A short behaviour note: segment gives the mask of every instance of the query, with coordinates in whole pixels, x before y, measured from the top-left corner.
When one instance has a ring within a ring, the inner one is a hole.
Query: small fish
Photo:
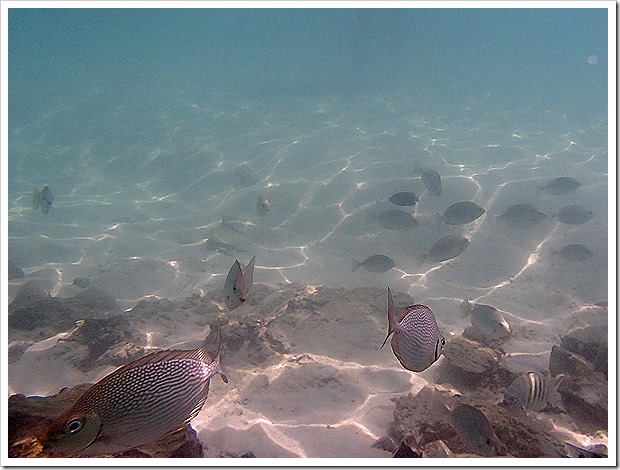
[[[415,372],[422,372],[433,364],[440,356],[445,345],[445,338],[441,335],[435,318],[430,308],[424,305],[417,304],[402,308],[398,317],[394,307],[391,291],[388,286],[388,333],[381,347],[383,347],[392,333],[391,347],[396,357],[405,369]]]
[[[205,241],[203,246],[209,251],[216,251],[223,254],[230,255],[234,252],[243,252],[247,251],[238,247],[221,241],[215,235],[211,234]]]
[[[597,445],[593,446],[590,450],[580,447],[565,441],[565,443],[569,451],[569,457],[578,458],[606,458],[609,456],[605,453],[602,453],[602,451],[606,450],[606,446],[602,445]]]
[[[271,205],[269,201],[266,196],[262,195],[261,194],[258,198],[256,206],[258,215],[261,217],[265,216],[270,209]]]
[[[379,222],[380,225],[390,230],[395,230],[397,231],[409,229],[418,225],[418,223],[412,215],[404,210],[394,209],[386,211],[375,217]]]
[[[560,195],[569,193],[578,189],[581,185],[581,183],[570,177],[561,177],[555,178],[542,188],[546,192],[553,195]]]
[[[389,201],[398,206],[414,206],[420,199],[412,192],[399,192],[392,195],[389,199]]]
[[[470,244],[470,240],[465,237],[453,235],[449,235],[439,240],[434,243],[426,254],[422,258],[422,263],[428,260],[435,262],[442,262],[459,256]]]
[[[497,445],[499,441],[491,424],[483,412],[467,404],[459,404],[449,412],[449,421],[459,437],[469,450],[477,454],[485,456],[492,456],[497,455]]]
[[[557,400],[557,386],[553,378],[547,375],[533,372],[530,372],[519,375],[505,391],[502,404],[516,410],[539,411],[545,408],[548,402]]]
[[[245,222],[236,221],[227,216],[223,215],[222,218],[222,226],[227,228],[233,231],[241,234],[245,234],[247,230],[249,223]]]
[[[579,225],[584,223],[591,219],[594,216],[593,212],[586,209],[582,206],[578,205],[571,205],[563,207],[558,213],[557,216],[558,221],[565,224],[575,225]]]
[[[533,227],[547,218],[545,214],[539,211],[533,206],[530,204],[517,204],[508,208],[499,218],[504,220],[511,228],[528,228]]]
[[[475,329],[487,337],[493,339],[498,339],[510,337],[511,331],[510,326],[499,311],[494,307],[482,304],[471,304],[468,300],[464,299],[461,305],[461,316],[464,318],[471,314],[471,322]]]
[[[424,170],[417,161],[414,164],[414,174],[418,174],[422,176],[422,179],[429,193],[438,196],[441,194],[442,189],[441,182],[441,178],[438,172],[433,170]]]
[[[253,282],[253,276],[255,261],[255,255],[250,261],[244,270],[238,260],[235,261],[230,269],[224,284],[225,302],[228,309],[232,310],[240,306],[246,300]]]
[[[462,202],[456,203],[447,208],[443,215],[437,213],[438,220],[446,223],[450,225],[463,225],[471,222],[477,219],[486,212],[483,208],[472,202],[466,201]]]
[[[54,198],[48,186],[44,186],[41,191],[33,190],[32,197],[32,204],[33,210],[37,211],[39,208],[47,216],[53,202]]]
[[[593,254],[588,248],[583,245],[579,244],[571,244],[564,246],[561,250],[552,252],[555,254],[559,254],[563,258],[568,261],[582,262],[587,260],[593,256]]]
[[[363,262],[359,262],[354,258],[352,258],[352,272],[356,271],[360,266],[365,267],[363,268],[370,272],[379,273],[386,272],[395,267],[395,263],[392,259],[387,256],[383,255],[372,255],[364,260]]]
[[[220,365],[221,349],[221,335],[218,321],[217,352],[215,360],[211,360],[204,343],[200,348],[189,350],[164,350],[152,353],[125,365],[103,378],[84,393],[72,407],[53,422],[41,440],[45,449],[49,449],[53,453],[66,453],[84,456],[116,453],[150,443],[167,434],[182,428],[198,414],[207,398],[210,380],[215,374],[219,374],[224,382],[229,382]]]

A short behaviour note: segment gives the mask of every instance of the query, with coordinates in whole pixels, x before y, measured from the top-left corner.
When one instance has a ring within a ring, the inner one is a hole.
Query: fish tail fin
[[[217,349],[215,361],[216,363],[216,373],[220,375],[223,382],[228,384],[228,379],[221,367],[221,353],[222,349],[221,332],[221,325],[219,317],[217,323],[217,335],[216,344]]]
[[[352,256],[352,272],[356,271],[362,264],[354,258]]]
[[[252,286],[253,282],[253,278],[255,263],[255,259],[256,257],[255,254],[246,267],[244,271],[244,276],[248,289]]]
[[[470,302],[466,299],[463,299],[463,301],[460,306],[461,319],[462,318],[466,318],[471,312],[471,306]]]

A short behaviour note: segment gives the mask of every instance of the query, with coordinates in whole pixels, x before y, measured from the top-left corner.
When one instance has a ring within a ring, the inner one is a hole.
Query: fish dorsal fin
[[[250,261],[243,271],[243,276],[245,281],[248,288],[252,286],[253,282],[253,276],[256,256],[254,256]]]
[[[169,350],[167,349],[155,352],[138,359],[127,364],[118,369],[105,378],[120,374],[128,370],[140,367],[145,365],[168,361],[185,359],[201,361],[208,364],[213,361],[203,347],[191,350]]]
[[[421,304],[415,304],[402,308],[400,311],[397,322],[400,323],[408,314],[412,314],[417,315],[424,311],[430,311],[429,307]]]

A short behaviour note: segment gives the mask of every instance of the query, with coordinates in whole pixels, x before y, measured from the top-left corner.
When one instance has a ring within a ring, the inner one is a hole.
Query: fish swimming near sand
[[[470,241],[467,237],[452,235],[448,235],[435,242],[431,247],[427,253],[423,255],[420,261],[423,263],[427,261],[438,262],[442,262],[459,256],[469,245]]]
[[[415,161],[414,166],[413,173],[421,175],[423,181],[428,192],[433,195],[440,196],[442,189],[441,178],[438,172],[433,170],[428,170],[423,169],[419,163]]]
[[[392,333],[391,347],[396,357],[405,369],[415,372],[422,372],[438,360],[445,345],[445,338],[441,335],[434,315],[429,307],[419,304],[409,306],[401,309],[399,314],[395,312],[391,291],[388,286],[388,333],[381,347],[382,348]]]
[[[257,212],[260,217],[264,217],[270,209],[271,205],[269,201],[266,196],[262,195],[261,194],[258,198],[256,206]]]
[[[546,192],[553,195],[560,195],[569,193],[574,191],[580,187],[581,183],[574,179],[570,177],[563,176],[555,178],[545,185],[542,189]]]
[[[530,228],[538,224],[547,218],[547,215],[539,211],[533,206],[527,203],[514,205],[508,208],[499,218],[505,221],[508,226],[512,228]]]
[[[364,269],[370,272],[379,273],[386,272],[395,267],[395,263],[392,259],[387,256],[383,255],[372,255],[364,260],[363,262],[359,262],[354,258],[352,258],[352,272],[356,271],[360,267],[364,267]]]
[[[393,209],[382,212],[379,216],[375,216],[381,226],[390,230],[400,231],[409,229],[418,225],[418,223],[414,217],[408,212],[398,209]]]
[[[53,453],[76,454],[82,456],[117,453],[150,443],[169,433],[179,430],[197,416],[207,398],[210,380],[215,374],[219,374],[224,382],[229,382],[220,366],[221,352],[221,335],[218,321],[217,354],[213,361],[208,353],[205,344],[194,350],[164,350],[152,353],[125,365],[103,378],[84,393],[72,407],[53,422],[41,440],[45,449]]]
[[[492,456],[497,455],[497,449],[499,440],[491,424],[483,412],[472,406],[465,404],[460,404],[449,411],[449,421],[459,437],[469,450],[479,455],[488,456]]]
[[[414,206],[420,199],[412,192],[399,192],[392,195],[389,199],[390,202],[398,206]]]
[[[471,314],[471,322],[473,327],[485,336],[491,339],[497,339],[508,338],[511,333],[511,329],[508,323],[497,309],[491,306],[482,304],[474,304],[464,299],[460,307],[462,319]]]
[[[572,225],[579,225],[584,223],[591,219],[594,215],[592,211],[588,210],[580,205],[569,205],[561,208],[557,215],[557,219],[562,223]]]
[[[558,399],[557,392],[557,384],[555,380],[547,374],[543,374],[534,372],[528,372],[519,375],[505,391],[502,404],[516,410],[539,411],[545,408],[549,402],[557,403]]]
[[[32,197],[32,206],[35,211],[40,209],[43,214],[47,215],[49,211],[54,200],[54,197],[50,190],[48,186],[44,186],[41,191],[33,190]]]
[[[456,203],[446,209],[443,215],[437,213],[438,220],[450,225],[463,225],[472,222],[482,216],[486,212],[483,208],[472,202],[468,201]]]
[[[255,255],[250,261],[246,267],[243,270],[238,260],[234,262],[228,273],[224,286],[225,302],[228,309],[232,310],[238,307],[246,301],[248,295],[253,282],[253,275],[255,263]]]
[[[560,255],[563,258],[568,261],[583,262],[591,258],[593,254],[586,246],[579,244],[571,244],[564,246],[561,250],[551,252],[554,254]]]

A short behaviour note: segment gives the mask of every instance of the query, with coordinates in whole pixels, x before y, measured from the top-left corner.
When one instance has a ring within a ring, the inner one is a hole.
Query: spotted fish
[[[578,189],[581,185],[581,183],[574,179],[570,177],[563,176],[555,178],[542,188],[546,192],[553,195],[560,195],[569,193]]]
[[[225,303],[228,309],[232,310],[240,306],[246,300],[253,282],[253,276],[255,261],[255,255],[250,261],[244,270],[238,260],[235,261],[230,269],[224,284]]]
[[[372,255],[364,260],[363,262],[359,262],[354,258],[352,258],[352,272],[356,271],[360,267],[364,267],[364,269],[370,272],[379,273],[386,272],[395,267],[395,263],[390,257],[383,255]]]
[[[505,391],[502,404],[516,410],[540,411],[545,408],[550,400],[556,399],[556,394],[557,386],[553,378],[549,376],[534,372],[530,372],[519,375]]]
[[[547,218],[546,214],[539,211],[533,206],[530,204],[525,203],[523,204],[519,204],[509,207],[499,218],[504,220],[511,228],[531,228]]]
[[[469,245],[470,241],[467,237],[452,235],[447,235],[434,243],[426,254],[423,255],[420,260],[421,264],[427,261],[438,262],[442,262],[459,256]]]
[[[592,211],[588,210],[580,205],[571,205],[561,208],[557,215],[557,218],[561,223],[573,225],[579,225],[586,222],[591,219],[594,215]]]
[[[215,360],[211,360],[205,345],[193,350],[164,350],[153,353],[125,365],[105,377],[93,386],[66,412],[55,420],[41,439],[44,447],[52,453],[65,453],[84,456],[117,453],[150,443],[167,434],[182,428],[198,414],[207,398],[210,380],[215,374],[219,374],[224,382],[229,382],[220,367],[221,335],[218,321],[217,352]]]
[[[469,450],[483,456],[492,456],[497,455],[497,449],[499,441],[491,424],[483,412],[472,406],[465,404],[459,404],[449,412],[449,417],[450,423],[461,440]]]
[[[32,194],[32,206],[35,211],[40,209],[43,213],[43,214],[47,215],[49,211],[54,200],[54,197],[50,190],[48,186],[44,186],[41,191],[34,190]]]
[[[420,199],[412,192],[399,192],[392,195],[389,199],[390,202],[398,206],[414,206]]]
[[[485,210],[481,207],[474,203],[469,201],[464,201],[462,202],[456,203],[447,208],[443,215],[437,213],[437,217],[438,221],[442,221],[450,225],[461,225],[469,223],[477,219],[485,213]]]
[[[398,317],[394,307],[391,291],[388,286],[388,333],[381,347],[383,347],[392,333],[391,347],[396,357],[405,369],[415,372],[420,372],[431,366],[440,356],[445,345],[445,338],[441,336],[435,317],[428,306],[417,304],[402,308]]]

